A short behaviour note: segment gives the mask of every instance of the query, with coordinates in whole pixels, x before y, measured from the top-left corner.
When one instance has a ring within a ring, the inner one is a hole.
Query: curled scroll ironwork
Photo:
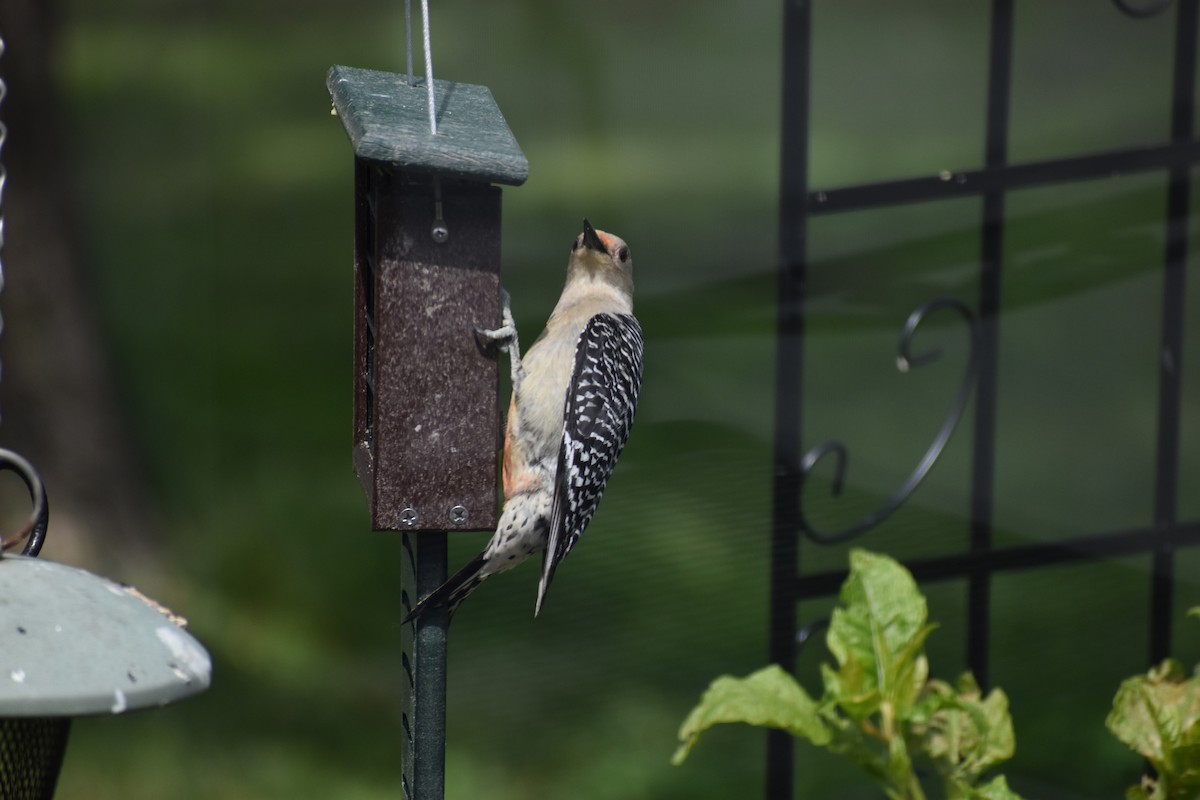
[[[977,325],[975,313],[965,304],[954,298],[937,298],[920,306],[909,315],[900,338],[897,367],[901,372],[933,362],[943,354],[939,347],[916,355],[912,351],[913,341],[917,328],[928,315],[941,309],[953,310],[961,316],[967,327],[969,342],[967,363],[955,397],[934,439],[915,468],[902,485],[878,508],[848,527],[834,532],[823,532],[813,525],[805,512],[804,489],[811,472],[822,458],[831,453],[836,457],[832,487],[833,496],[839,496],[843,490],[848,457],[847,449],[841,441],[834,439],[823,441],[805,454],[800,468],[800,489],[798,493],[798,513],[801,528],[809,539],[822,544],[834,544],[854,538],[880,523],[904,503],[925,477],[942,452],[964,412],[978,372],[977,355]]]
[[[1149,2],[1138,4],[1133,3],[1128,0],[1113,0],[1114,4],[1120,11],[1128,16],[1136,18],[1146,18],[1156,15],[1169,7],[1173,2],[1173,0],[1152,0]]]

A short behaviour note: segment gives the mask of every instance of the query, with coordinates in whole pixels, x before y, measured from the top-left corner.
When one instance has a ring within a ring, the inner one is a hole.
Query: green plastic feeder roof
[[[161,706],[206,689],[211,681],[211,658],[200,643],[137,591],[70,566],[23,556],[0,556],[0,717],[36,717],[115,714],[134,709]]]
[[[437,135],[430,133],[425,79],[416,76],[410,86],[405,75],[334,65],[327,75],[327,87],[358,158],[391,163],[414,170],[440,173],[481,182],[520,185],[528,178],[528,163],[487,87],[434,79]]]

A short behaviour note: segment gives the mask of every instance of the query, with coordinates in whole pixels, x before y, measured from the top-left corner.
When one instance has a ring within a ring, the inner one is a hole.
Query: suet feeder
[[[17,472],[27,484],[34,502],[28,539],[21,555],[0,555],[0,797],[9,800],[48,800],[53,796],[66,745],[70,722],[76,716],[118,714],[137,709],[162,706],[205,689],[210,684],[211,662],[206,650],[165,610],[129,586],[118,584],[75,568],[36,558],[46,531],[48,509],[44,491],[34,469],[20,456],[0,449],[0,468]]]
[[[424,80],[408,81],[403,75],[337,66],[328,72],[327,86],[354,150],[355,233],[354,238],[354,466],[369,503],[373,529],[412,531],[480,530],[494,528],[497,521],[497,455],[499,447],[499,359],[479,344],[472,329],[499,326],[500,291],[501,191],[495,184],[519,185],[527,178],[528,164],[487,87],[439,80],[433,82],[437,133],[431,133]]]
[[[402,532],[401,615],[446,579],[448,531],[496,528],[500,437],[498,355],[480,342],[474,331],[500,326],[501,191],[495,184],[520,185],[528,175],[528,164],[487,87],[432,79],[426,15],[426,79],[334,65],[327,75],[327,88],[354,150],[354,356],[353,463],[369,505],[372,528]],[[402,631],[402,795],[413,800],[440,800],[444,793],[447,612],[439,608]]]

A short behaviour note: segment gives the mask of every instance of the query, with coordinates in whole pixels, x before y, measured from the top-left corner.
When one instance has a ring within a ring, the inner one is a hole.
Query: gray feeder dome
[[[0,557],[0,717],[67,716],[119,713],[140,708],[161,706],[200,691],[210,684],[211,666],[209,655],[198,641],[137,591],[76,568],[24,556]]]
[[[0,555],[0,798],[7,800],[47,800],[51,799],[65,748],[70,719],[76,716],[116,714],[136,709],[161,706],[206,689],[211,681],[211,659],[203,647],[165,610],[133,588],[98,577],[83,570],[35,558],[45,534],[48,515],[44,491],[34,469],[17,454],[0,449],[0,468],[17,472],[25,482],[35,503],[28,540],[22,555]]]

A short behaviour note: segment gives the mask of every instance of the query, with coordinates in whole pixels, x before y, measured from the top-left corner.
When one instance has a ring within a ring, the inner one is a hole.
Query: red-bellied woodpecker
[[[451,614],[488,576],[510,569],[540,549],[545,554],[534,614],[539,614],[555,570],[589,524],[631,429],[642,376],[643,340],[640,327],[632,312],[632,262],[627,244],[619,237],[595,230],[585,218],[582,232],[572,244],[564,289],[542,333],[522,359],[506,293],[501,328],[477,333],[510,353],[512,394],[507,420],[503,459],[504,508],[496,531],[483,552],[424,599],[406,616],[406,623],[430,608],[447,606]]]

